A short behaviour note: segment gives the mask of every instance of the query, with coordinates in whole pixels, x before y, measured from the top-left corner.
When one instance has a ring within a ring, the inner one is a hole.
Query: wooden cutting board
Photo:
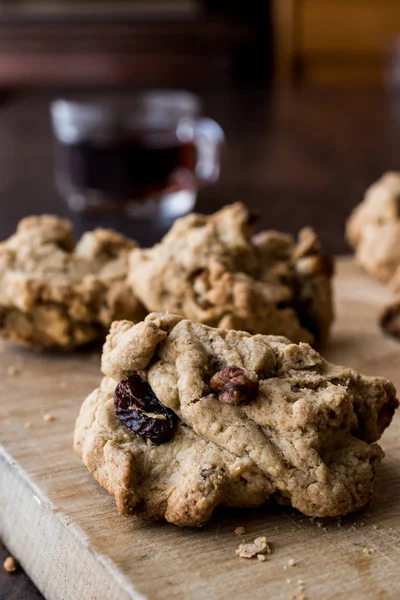
[[[113,499],[96,483],[73,453],[71,445],[74,421],[82,400],[99,383],[99,355],[84,353],[71,356],[53,354],[39,355],[3,343],[0,347],[0,536],[48,600],[179,599],[275,599],[304,598],[319,600],[343,598],[381,600],[400,598],[400,413],[382,440],[386,455],[377,480],[375,497],[365,513],[346,517],[340,525],[335,519],[315,522],[292,510],[268,505],[254,512],[218,510],[209,526],[197,530],[183,530],[166,523],[151,524],[138,517],[124,518],[117,513]],[[326,356],[334,361],[389,378],[400,388],[400,344],[383,336],[377,326],[378,310],[390,296],[385,288],[370,279],[349,260],[339,260],[336,284],[337,320]],[[265,562],[237,558],[234,553],[239,542],[251,540],[260,535],[268,535],[273,551]],[[244,526],[247,534],[239,538],[233,533],[237,526]],[[48,412],[55,417],[54,421],[43,420]]]

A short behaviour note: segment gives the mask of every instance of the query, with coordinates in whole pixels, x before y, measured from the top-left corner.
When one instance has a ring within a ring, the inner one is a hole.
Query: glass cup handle
[[[225,138],[223,131],[219,124],[215,121],[209,118],[202,118],[198,120],[194,120],[189,118],[184,118],[179,122],[177,133],[178,139],[184,143],[192,142],[196,145],[197,151],[197,162],[195,168],[195,174],[198,179],[209,182],[214,182],[218,180],[220,172],[220,160],[221,148]]]

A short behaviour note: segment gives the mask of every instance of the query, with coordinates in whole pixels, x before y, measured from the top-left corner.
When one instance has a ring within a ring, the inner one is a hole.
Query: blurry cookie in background
[[[357,262],[369,273],[378,280],[388,283],[395,277],[400,265],[400,173],[388,172],[368,189],[363,200],[355,209],[347,221],[346,233],[348,242],[355,250]],[[396,279],[400,279],[399,274]]]
[[[0,336],[28,346],[40,348],[57,347],[69,349],[97,340],[103,340],[112,320],[123,318],[139,320],[145,316],[145,310],[125,282],[128,252],[136,247],[136,243],[112,230],[100,229],[85,233],[77,244],[74,240],[71,223],[65,219],[50,215],[27,217],[20,222],[14,235],[0,244]]]
[[[135,293],[148,311],[171,312],[210,326],[265,334],[284,335],[295,342],[321,343],[326,340],[333,317],[331,279],[333,270],[331,259],[322,253],[317,235],[309,227],[301,231],[297,242],[289,235],[274,231],[267,231],[254,235],[251,227],[252,215],[242,203],[234,203],[210,216],[191,214],[178,220],[160,243],[149,249],[135,248],[129,255],[129,280]]]
[[[347,239],[354,249],[357,262],[373,277],[387,284],[398,298],[385,308],[380,317],[380,325],[385,333],[400,339],[400,172],[388,172],[368,189],[363,200],[354,210],[347,223]]]

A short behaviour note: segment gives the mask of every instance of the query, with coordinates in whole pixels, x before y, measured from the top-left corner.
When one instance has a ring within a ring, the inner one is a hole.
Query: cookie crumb
[[[31,428],[32,424],[30,421],[28,421],[24,423],[24,428],[27,429]]]
[[[254,557],[260,554],[262,555],[271,553],[271,549],[265,536],[257,537],[253,542],[240,544],[236,551],[236,555],[240,557],[249,559]]]
[[[3,567],[5,571],[10,572],[8,573],[15,572],[17,569],[17,563],[14,557],[10,556],[8,556],[5,560],[3,564]]]
[[[238,526],[234,531],[235,534],[239,536],[244,535],[246,532],[245,528],[242,526]]]
[[[16,366],[12,365],[7,368],[7,374],[12,377],[13,376],[17,375],[19,371],[18,370]]]
[[[47,422],[53,422],[55,420],[55,416],[51,413],[46,413],[43,417],[44,421]]]
[[[287,565],[284,565],[290,568],[296,566],[297,566],[297,564],[295,560],[291,558],[291,559],[288,560]]]
[[[372,527],[374,530],[378,530],[379,529],[377,525],[373,524]]]
[[[363,550],[363,554],[368,555],[373,553],[373,549],[372,548],[364,547]]]
[[[266,558],[264,554],[259,554],[261,553],[257,554],[257,559],[262,562],[266,560]]]

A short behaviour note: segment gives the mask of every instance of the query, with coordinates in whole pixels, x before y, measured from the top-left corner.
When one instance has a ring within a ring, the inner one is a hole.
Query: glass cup
[[[220,171],[220,157],[224,136],[221,127],[212,119],[200,117],[202,103],[196,95],[183,91],[166,90],[144,92],[130,100],[129,108],[85,102],[77,102],[59,99],[51,104],[52,125],[56,140],[56,185],[59,192],[72,210],[81,212],[125,214],[133,218],[176,218],[194,209],[198,187],[217,181]]]

